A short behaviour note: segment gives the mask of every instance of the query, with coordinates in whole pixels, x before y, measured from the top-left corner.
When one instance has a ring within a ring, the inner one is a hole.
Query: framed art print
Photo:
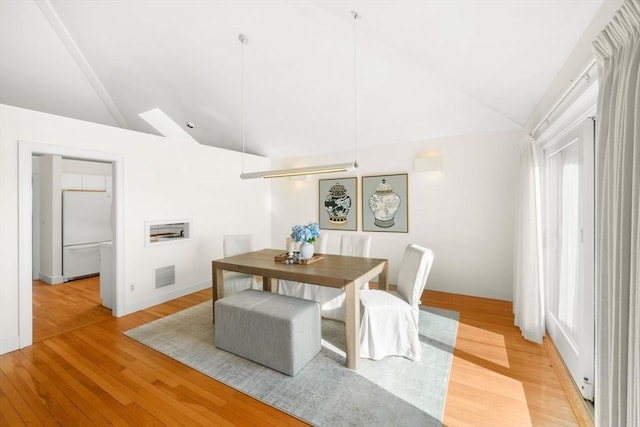
[[[368,231],[393,232],[408,232],[408,174],[403,174],[368,176],[362,177],[362,231]]]
[[[357,231],[357,177],[349,177],[351,178],[329,179],[319,179],[319,225],[321,229]]]

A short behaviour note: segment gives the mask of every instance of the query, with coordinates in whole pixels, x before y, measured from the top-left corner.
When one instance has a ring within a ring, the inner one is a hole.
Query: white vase
[[[314,253],[314,248],[313,244],[307,242],[303,242],[300,246],[300,251],[299,249],[301,259],[310,259],[313,257]]]

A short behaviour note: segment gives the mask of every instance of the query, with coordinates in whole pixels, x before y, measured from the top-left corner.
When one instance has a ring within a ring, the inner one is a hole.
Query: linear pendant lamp
[[[356,95],[356,22],[361,16],[357,12],[353,11],[351,12],[354,22],[354,42],[353,46],[354,50],[353,64],[354,80],[354,160],[351,162],[326,165],[285,169],[253,172],[244,172],[244,159],[240,179],[273,178],[277,178],[319,174],[351,171],[357,169],[358,165],[356,160],[357,146],[357,129],[356,120],[357,116]],[[243,157],[244,155],[244,137],[245,137],[244,124],[244,45],[249,41],[245,35],[240,34],[239,39],[242,45],[242,73],[241,84],[242,125],[242,137]]]
[[[317,174],[341,172],[351,171],[357,168],[357,162],[347,162],[349,163],[344,163],[328,165],[308,167],[303,167],[287,169],[273,170],[254,172],[243,173],[240,175],[241,179],[268,178],[275,178]]]

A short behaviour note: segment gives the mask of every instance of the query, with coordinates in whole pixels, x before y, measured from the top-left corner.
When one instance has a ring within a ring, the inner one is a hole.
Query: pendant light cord
[[[353,86],[353,119],[354,127],[353,131],[354,147],[354,164],[357,168],[357,40],[356,21],[362,17],[355,11],[351,11],[353,18]]]
[[[242,139],[242,148],[241,167],[241,171],[244,175],[245,157],[245,113],[244,104],[245,98],[244,94],[245,90],[244,83],[245,78],[244,74],[245,72],[245,68],[244,64],[245,60],[244,49],[245,45],[248,41],[247,37],[243,34],[239,34],[239,40],[242,44],[241,53],[241,98],[240,102],[241,106],[241,117]]]

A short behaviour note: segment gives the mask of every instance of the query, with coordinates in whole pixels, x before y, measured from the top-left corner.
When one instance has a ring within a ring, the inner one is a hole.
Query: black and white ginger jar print
[[[343,225],[347,223],[347,219],[352,203],[351,198],[347,193],[345,186],[339,183],[337,183],[330,187],[329,194],[325,197],[324,205],[329,217],[329,222],[335,225]]]

